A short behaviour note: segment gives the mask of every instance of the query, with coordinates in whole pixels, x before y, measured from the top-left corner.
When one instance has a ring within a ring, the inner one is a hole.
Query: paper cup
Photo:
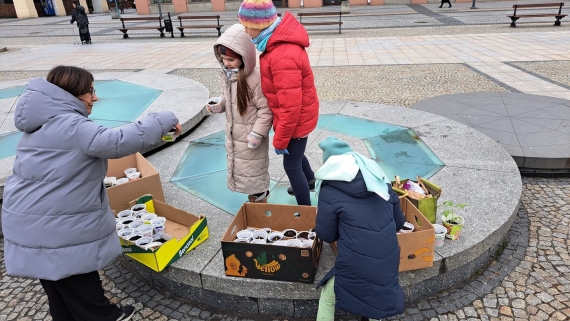
[[[302,247],[305,248],[312,248],[314,241],[312,240],[307,240],[302,242]]]
[[[276,246],[287,246],[287,241],[285,240],[280,240],[276,241],[273,243],[272,244]]]
[[[115,185],[116,183],[116,177],[105,177],[104,179],[104,183],[106,187],[111,187]]]
[[[152,237],[153,233],[153,228],[151,225],[146,224],[139,226],[137,229],[138,232],[143,233],[141,234],[145,237]]]
[[[118,232],[119,237],[123,238],[124,239],[128,239],[126,238],[134,232],[134,230],[133,229],[125,228],[119,231]]]
[[[241,243],[249,243],[249,240],[244,238],[239,238],[235,240],[232,242]]]
[[[253,233],[256,229],[252,227],[249,227],[245,229],[248,230],[252,232]]]
[[[265,230],[257,230],[252,233],[252,239],[255,240],[264,240],[264,244],[267,238],[268,234]]]
[[[293,247],[302,247],[302,242],[296,239],[291,239],[286,242],[286,246]]]
[[[131,216],[129,217],[127,217],[121,218],[121,223],[125,225],[128,225],[134,222],[135,220],[135,218]]]
[[[309,233],[311,232],[305,231],[302,231],[298,232],[298,233],[296,237],[298,239],[308,240],[309,238]]]
[[[433,224],[435,232],[434,248],[441,248],[444,244],[445,236],[447,232],[447,230],[443,225],[437,224]]]
[[[309,232],[308,239],[310,240],[314,240],[316,237],[316,233],[314,232]]]
[[[237,238],[240,239],[247,239],[248,241],[248,242],[252,240],[253,236],[253,233],[251,231],[247,230],[242,230],[237,233]]]
[[[158,217],[156,218],[151,220],[151,224],[154,230],[154,233],[162,233],[165,227],[166,218],[162,217]]]
[[[399,232],[400,233],[410,233],[414,231],[414,225],[408,222],[405,222],[403,227],[402,228]]]
[[[120,231],[120,230],[124,229],[124,224],[120,223],[117,223],[116,226],[116,231]]]
[[[146,211],[146,205],[144,204],[137,204],[130,208],[134,215],[135,214],[138,212],[142,211]]]
[[[128,241],[135,242],[143,237],[143,234],[139,232],[135,232],[131,234],[126,238]]]
[[[131,172],[126,175],[129,180],[131,181],[139,179],[141,175],[140,172]]]
[[[273,243],[277,241],[282,240],[284,237],[282,233],[278,232],[273,232],[269,234],[267,238],[268,243]]]
[[[121,219],[127,217],[132,217],[133,215],[132,211],[130,210],[124,210],[122,211],[117,214],[117,218]]]
[[[133,213],[133,218],[134,216],[137,220],[141,220],[142,222],[142,216],[148,214],[150,214],[145,210],[140,210],[142,211],[134,212]]]
[[[127,176],[128,176],[128,174],[133,172],[137,172],[137,169],[135,168],[128,168],[124,170],[124,174]]]
[[[169,131],[164,135],[162,136],[162,140],[166,142],[174,142],[176,139],[175,131]]]
[[[265,244],[267,243],[265,239],[254,239],[249,243],[254,244]]]
[[[293,229],[287,229],[282,232],[286,240],[287,239],[295,239],[297,236],[297,231]]]
[[[139,239],[134,243],[138,246],[143,247],[141,248],[146,249],[145,247],[154,241],[153,240],[151,237],[143,237]]]
[[[212,97],[208,100],[207,104],[214,113],[218,113],[222,111],[221,104],[221,98],[219,97]]]

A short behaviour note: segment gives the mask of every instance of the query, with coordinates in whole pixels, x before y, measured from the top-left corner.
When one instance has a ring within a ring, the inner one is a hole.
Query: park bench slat
[[[563,1],[559,3],[552,3],[530,4],[517,4],[513,5],[514,10],[513,15],[507,16],[512,20],[510,27],[516,27],[516,21],[523,17],[555,17],[556,19],[554,26],[560,26],[561,24],[560,20],[568,15],[562,14],[561,11],[564,4]],[[558,7],[558,13],[556,14],[553,13],[549,14],[517,14],[517,9],[528,8],[549,8]]]
[[[176,28],[181,32],[180,36],[185,38],[184,29],[189,29],[210,28],[215,28],[218,32],[218,37],[221,36],[221,28],[224,26],[219,23],[220,15],[203,15],[201,16],[177,16],[181,26]],[[211,20],[215,19],[217,23],[216,25],[182,25],[182,20],[207,20],[205,19]]]

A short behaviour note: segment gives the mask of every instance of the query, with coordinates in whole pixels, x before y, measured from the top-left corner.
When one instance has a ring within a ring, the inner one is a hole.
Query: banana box
[[[409,233],[399,233],[397,236],[400,249],[400,261],[399,272],[433,267],[435,231],[433,226],[430,222],[412,203],[409,199],[404,197],[400,199],[401,208],[405,215],[406,221],[414,225],[414,230]]]
[[[245,203],[240,209],[229,226],[221,241],[225,275],[233,277],[249,278],[306,283],[314,283],[315,276],[322,248],[322,241],[315,235],[309,236],[311,230],[316,224],[316,207],[308,206],[296,206],[261,203]],[[270,233],[268,238],[271,239],[271,234],[289,230],[282,235],[290,240],[281,239],[272,243],[266,243],[258,244],[237,242],[238,233],[249,228],[252,229],[265,230]],[[287,241],[298,242],[297,246],[286,245]],[[303,243],[299,240],[307,238]]]
[[[158,241],[162,243],[159,247],[146,249],[137,245],[133,242],[120,238],[122,248],[124,254],[158,272],[164,269],[179,259],[184,255],[206,240],[209,236],[206,217],[202,215],[198,216],[194,215],[155,199],[149,195],[145,195],[136,200],[130,202],[130,208],[136,204],[145,204],[147,211],[152,212],[161,217],[166,217],[163,236]]]

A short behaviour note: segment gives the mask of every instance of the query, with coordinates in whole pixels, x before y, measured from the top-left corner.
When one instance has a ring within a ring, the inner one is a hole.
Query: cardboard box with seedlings
[[[124,171],[128,168],[136,168],[142,176],[138,179],[134,180],[118,185],[110,187],[106,189],[109,200],[110,208],[118,213],[122,210],[128,207],[130,201],[137,198],[142,195],[147,194],[152,194],[154,199],[164,202],[164,196],[159,174],[155,168],[139,153],[138,153],[118,159],[108,159],[108,168],[106,176],[120,178],[126,177]]]
[[[400,201],[401,208],[405,215],[406,221],[414,225],[414,232],[406,233],[399,233],[397,236],[400,249],[400,263],[399,272],[405,271],[433,267],[434,249],[435,231],[433,226],[430,222],[412,203],[408,198],[401,198]]]
[[[163,241],[162,245],[156,249],[145,249],[136,245],[135,243],[120,238],[121,245],[125,254],[157,272],[161,271],[203,242],[209,237],[206,217],[202,215],[194,215],[155,199],[149,201],[149,194],[129,203],[130,208],[136,204],[146,204],[148,211],[150,202],[156,215],[166,218],[163,235],[158,241]]]
[[[274,245],[270,243],[266,244],[239,243],[235,242],[238,232],[249,227],[258,228],[269,228],[273,231],[282,231],[288,229],[294,229],[298,231],[308,231],[316,226],[316,207],[308,206],[300,206],[254,203],[245,203],[239,210],[223,237],[221,242],[224,261],[224,269],[227,276],[307,283],[313,283],[315,276],[322,247],[322,241],[316,237],[311,248],[306,248]]]

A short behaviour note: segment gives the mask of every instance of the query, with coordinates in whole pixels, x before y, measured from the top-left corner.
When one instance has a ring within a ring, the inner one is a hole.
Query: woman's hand
[[[175,135],[178,136],[181,134],[181,126],[178,122],[178,124],[176,124],[174,128],[175,128]]]
[[[209,113],[213,113],[213,112],[209,106],[210,105],[206,105],[206,108]]]

